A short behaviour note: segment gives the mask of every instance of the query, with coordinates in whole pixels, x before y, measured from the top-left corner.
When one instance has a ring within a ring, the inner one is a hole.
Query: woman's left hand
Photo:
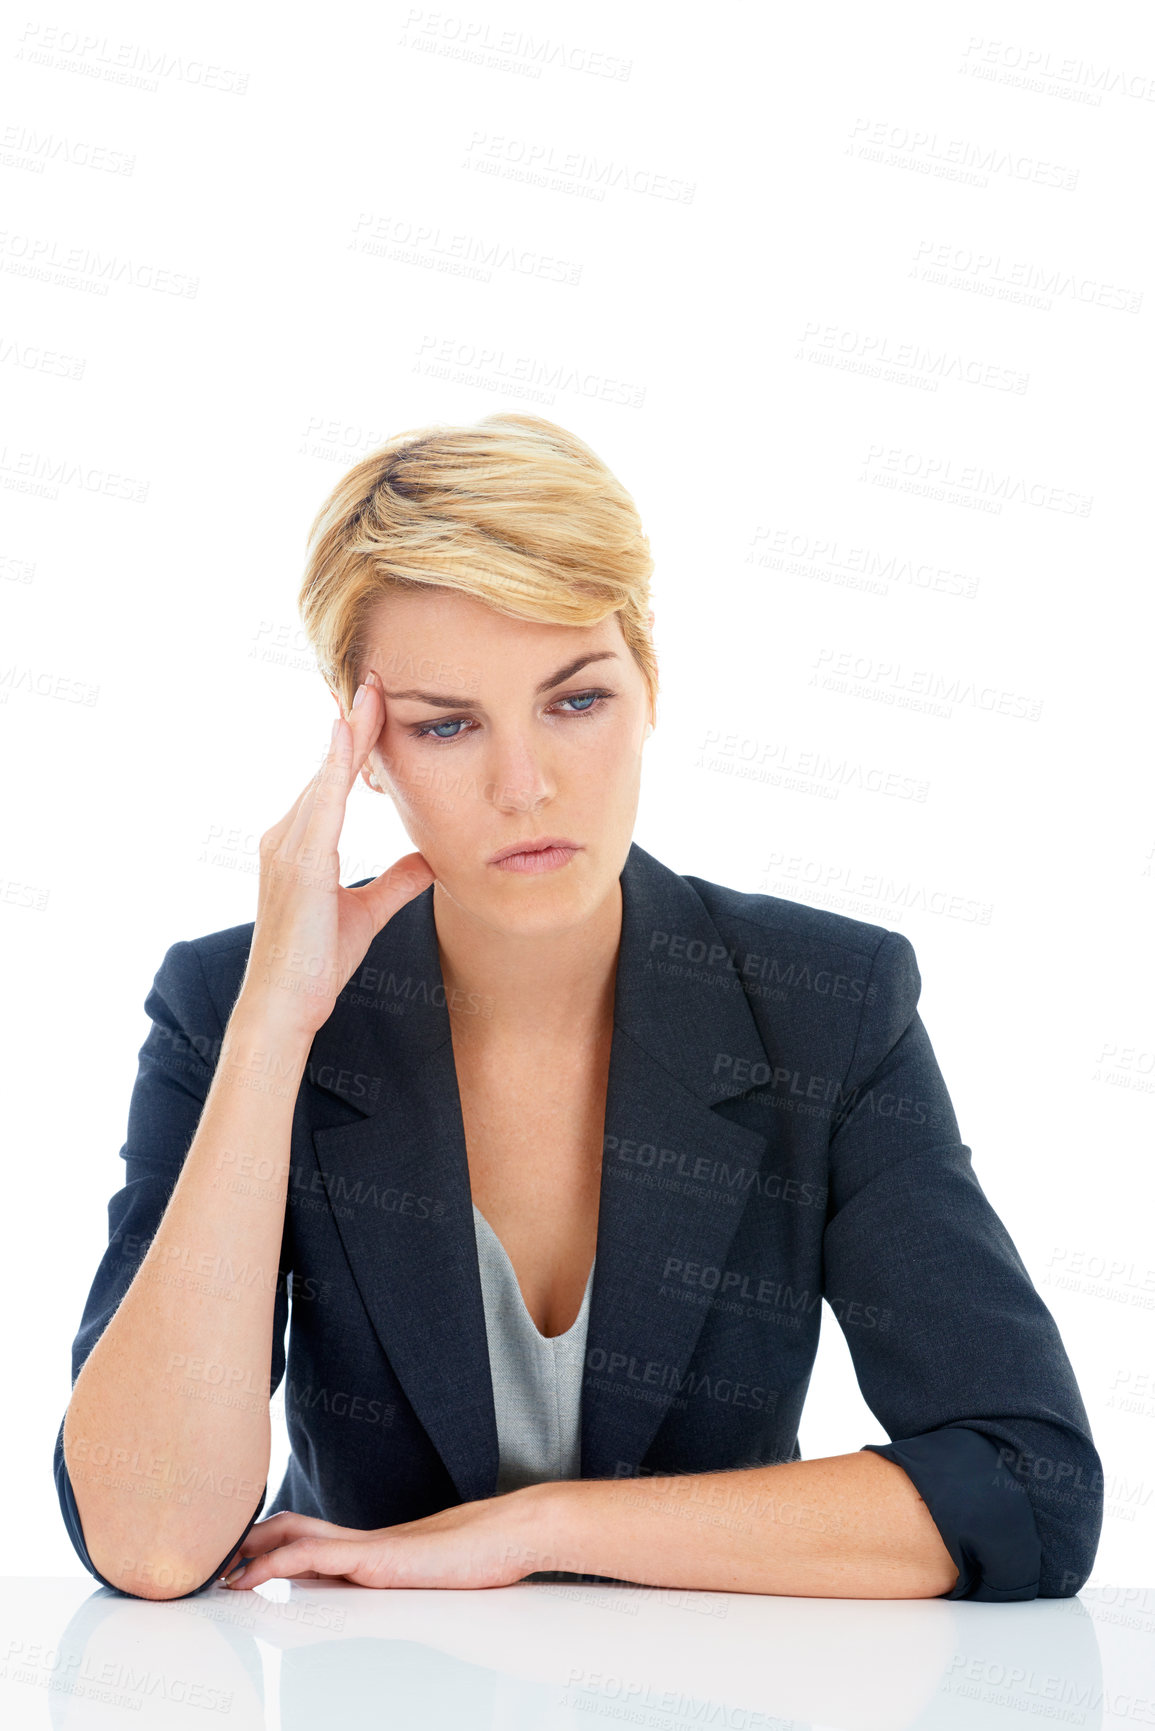
[[[274,1578],[336,1579],[371,1588],[482,1588],[513,1584],[534,1571],[573,1568],[537,1546],[548,1544],[540,1499],[518,1491],[449,1508],[417,1520],[367,1531],[338,1525],[286,1510],[254,1525],[239,1548],[239,1557],[251,1559],[235,1579],[222,1578],[227,1585],[248,1588]]]

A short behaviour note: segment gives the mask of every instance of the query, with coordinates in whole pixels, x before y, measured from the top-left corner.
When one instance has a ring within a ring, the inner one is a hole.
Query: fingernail
[[[357,689],[351,706],[351,710],[355,710],[363,701],[366,689],[366,686],[363,682]]]
[[[243,1563],[238,1565],[229,1573],[224,1577],[226,1584],[232,1585],[246,1569],[247,1565]]]

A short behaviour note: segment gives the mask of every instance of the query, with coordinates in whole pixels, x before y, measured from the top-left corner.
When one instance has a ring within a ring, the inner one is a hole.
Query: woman
[[[314,522],[300,607],[339,712],[323,767],[263,839],[256,921],[170,947],[155,978],[106,1250],[74,1346],[74,1387],[55,1450],[60,1502],[79,1555],[104,1584],[145,1599],[199,1592],[243,1556],[242,1587],[273,1577],[335,1577],[371,1586],[496,1586],[550,1571],[691,1588],[852,1597],[1016,1599],[1074,1594],[1090,1574],[1102,1517],[1102,1477],[1084,1406],[1055,1324],[976,1179],[917,1007],[920,974],[905,936],[808,906],[678,875],[632,842],[644,742],[656,719],[649,546],[628,493],[582,440],[540,418],[494,414],[476,425],[399,434],[344,476]],[[803,1462],[797,1430],[825,1298],[843,1329],[865,1398],[893,1441]],[[340,886],[337,853],[347,796],[356,778],[393,800],[415,849],[374,880]],[[266,1518],[270,1396],[286,1375],[292,1458]]]

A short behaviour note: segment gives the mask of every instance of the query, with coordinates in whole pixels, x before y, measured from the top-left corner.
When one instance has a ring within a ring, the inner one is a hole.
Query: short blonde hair
[[[496,412],[472,426],[434,425],[395,435],[346,472],[324,502],[311,525],[298,607],[323,676],[347,715],[369,650],[368,623],[378,603],[393,591],[428,586],[457,589],[515,618],[590,626],[614,612],[656,707],[658,670],[648,618],[650,582],[654,561],[633,499],[593,450],[574,434],[542,418]]]

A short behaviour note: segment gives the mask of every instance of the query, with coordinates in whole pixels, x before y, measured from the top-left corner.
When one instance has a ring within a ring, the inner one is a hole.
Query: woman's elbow
[[[207,1587],[216,1579],[216,1571],[206,1576],[206,1566],[201,1559],[157,1553],[140,1558],[111,1555],[105,1558],[93,1557],[93,1564],[97,1577],[118,1592],[132,1597],[150,1600],[168,1600],[186,1597]]]

